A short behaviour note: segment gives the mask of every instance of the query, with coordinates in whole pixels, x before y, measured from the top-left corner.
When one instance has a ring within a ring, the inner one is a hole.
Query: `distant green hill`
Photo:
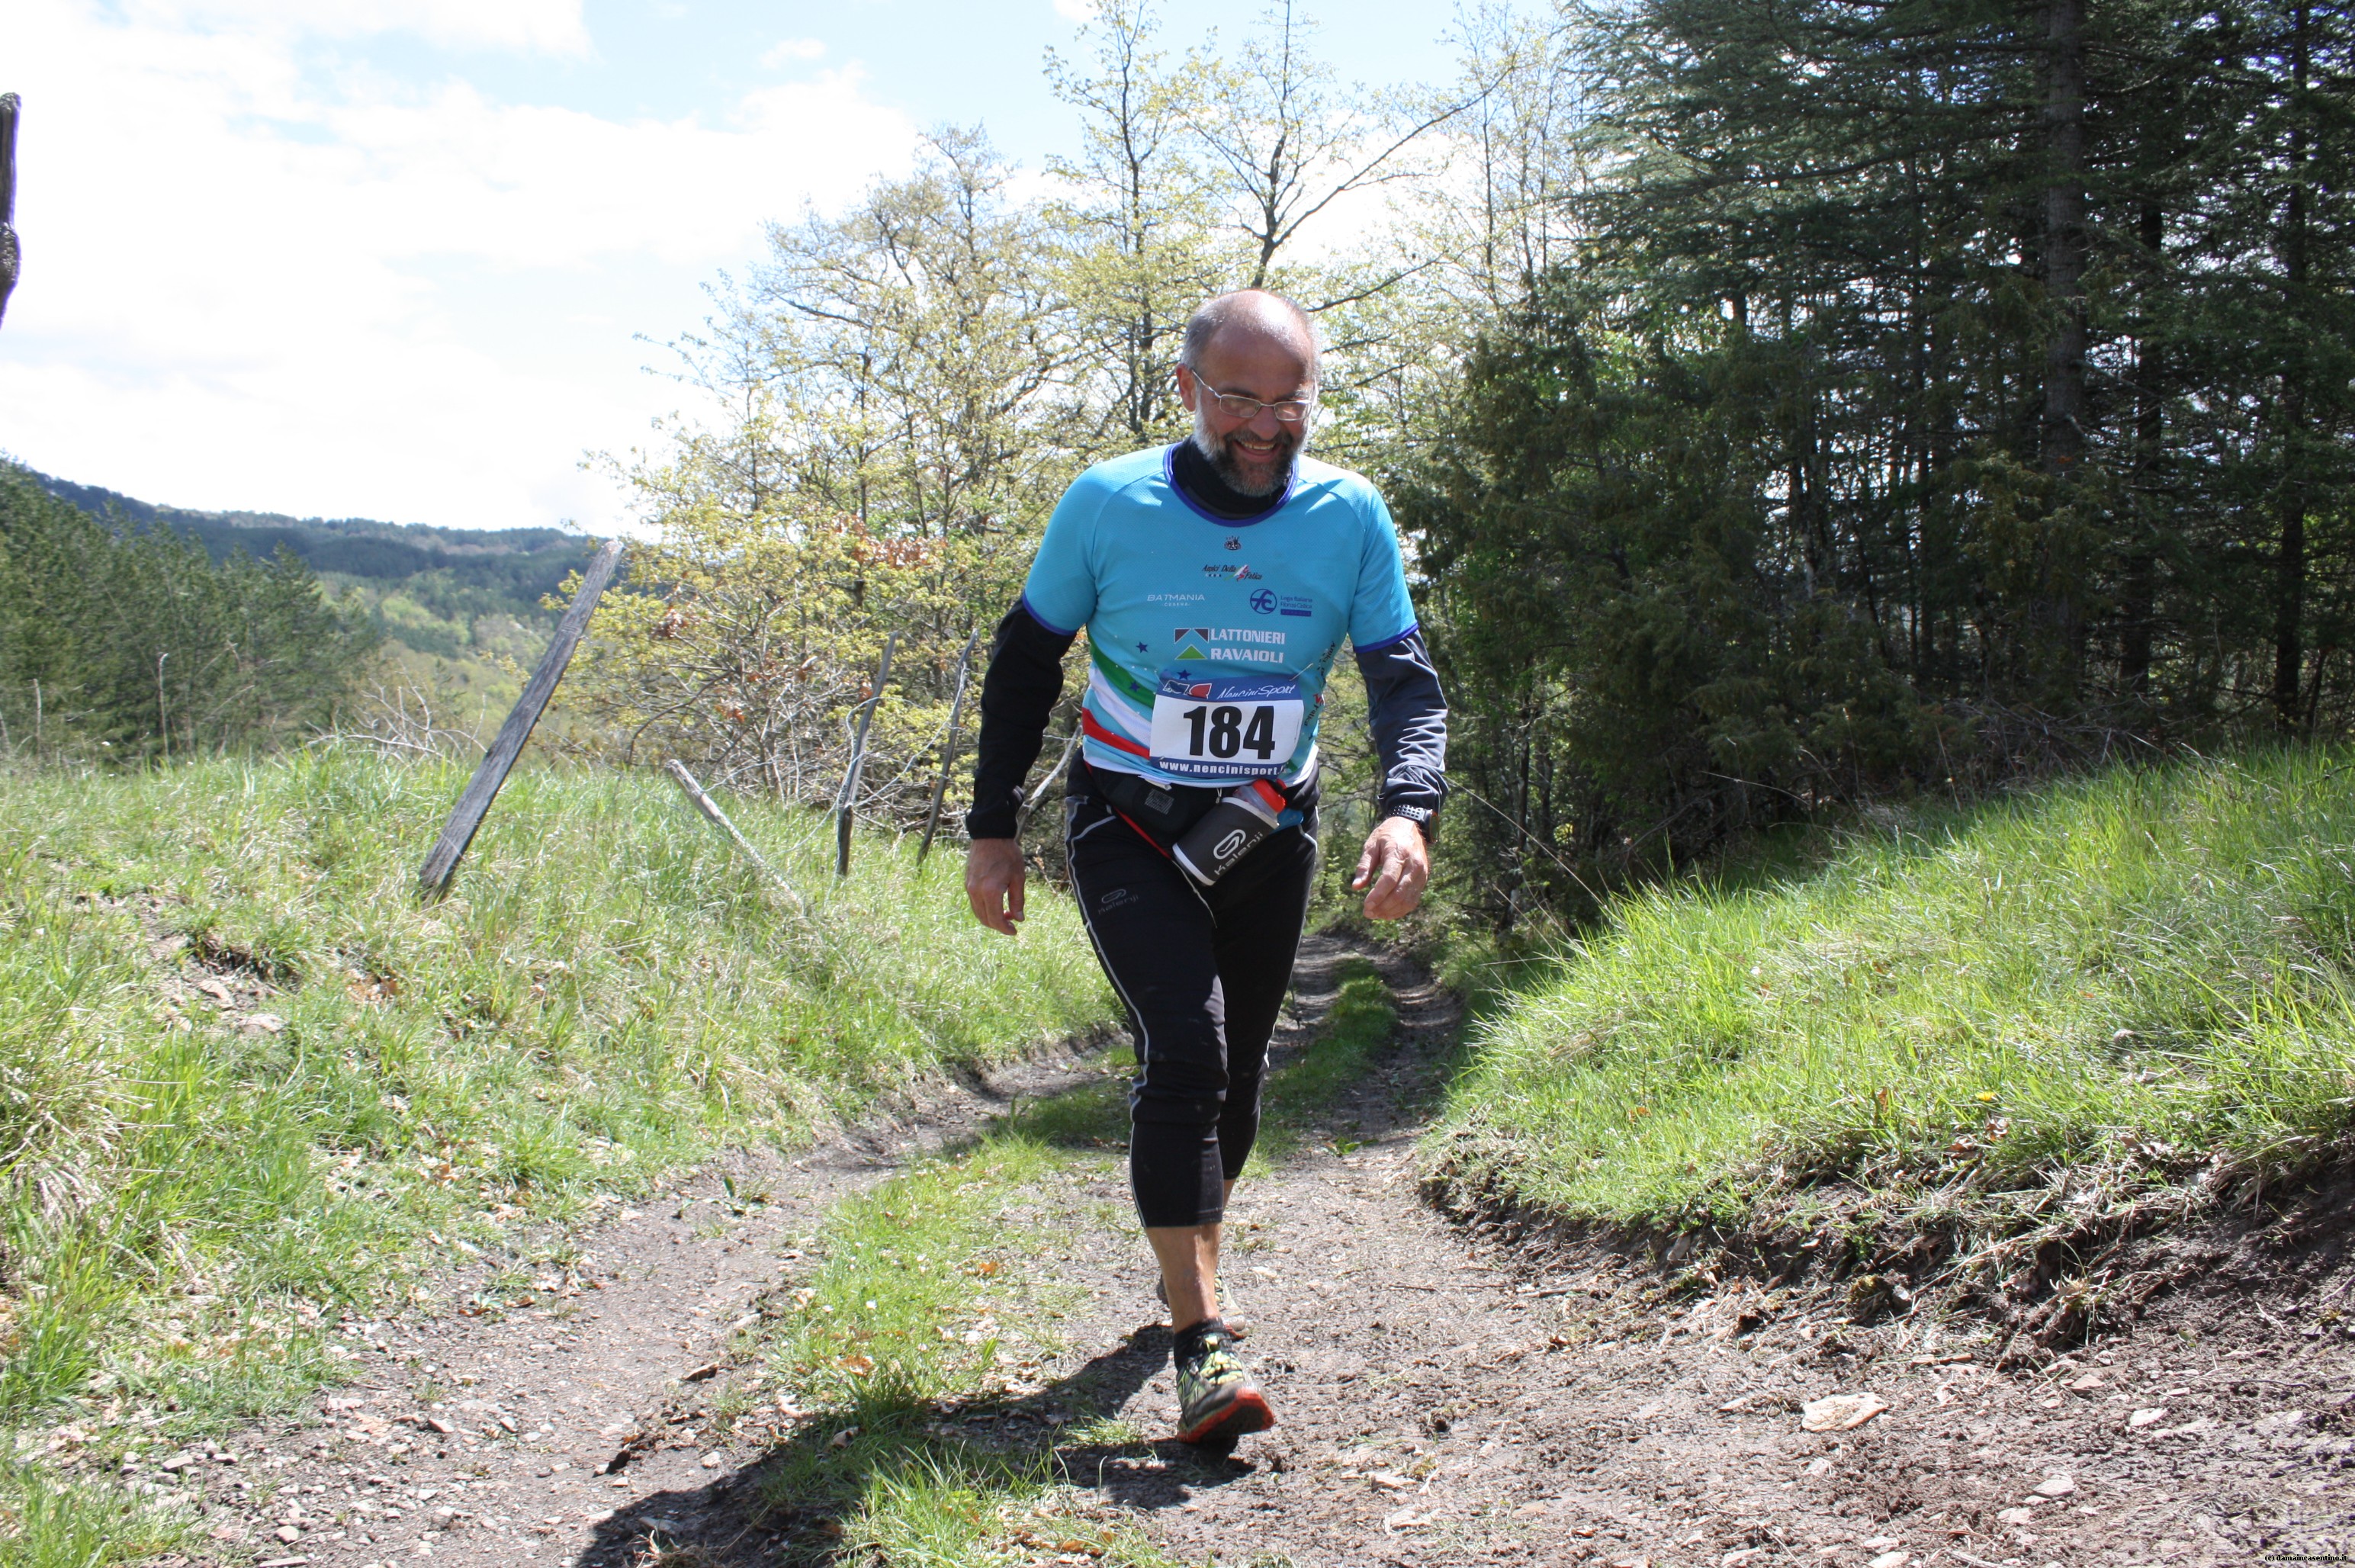
[[[264,560],[283,546],[335,587],[372,586],[371,603],[384,592],[400,590],[445,621],[496,611],[527,622],[541,618],[540,601],[586,560],[594,541],[551,528],[469,530],[358,519],[300,518],[272,513],[194,510],[149,503],[106,489],[36,474],[48,492],[97,517],[141,529],[160,525],[196,537],[217,561],[240,549]],[[398,615],[387,621],[386,633],[423,651],[454,655],[463,642],[427,634],[421,643]]]

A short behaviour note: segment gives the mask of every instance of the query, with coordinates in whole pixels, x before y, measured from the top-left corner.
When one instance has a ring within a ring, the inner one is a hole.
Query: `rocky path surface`
[[[2346,1192],[2326,1193],[2260,1230],[2181,1243],[2178,1285],[2129,1332],[2040,1367],[1997,1369],[1997,1339],[1972,1320],[1855,1323],[1838,1298],[1700,1277],[1599,1249],[1539,1253],[1493,1245],[1422,1201],[1412,1145],[1456,1018],[1452,1000],[1402,962],[1380,957],[1402,1016],[1398,1053],[1324,1121],[1325,1140],[1237,1193],[1226,1275],[1282,1424],[1220,1461],[1170,1443],[1060,1441],[1092,1417],[1125,1418],[1149,1435],[1170,1425],[1168,1349],[1138,1238],[1115,1228],[1064,1239],[1059,1264],[1077,1303],[1035,1398],[975,1417],[995,1446],[1029,1446],[1060,1471],[1081,1512],[1129,1521],[1177,1560],[1271,1568],[1495,1563],[1898,1568],[2355,1561],[2355,1295]],[[767,1458],[714,1439],[740,1410],[726,1352],[753,1298],[793,1267],[825,1204],[974,1125],[1005,1100],[1102,1077],[1070,1061],[1035,1069],[926,1122],[789,1165],[744,1159],[602,1227],[504,1315],[371,1326],[372,1385],[325,1400],[318,1425],[251,1437],[229,1462],[194,1456],[181,1470],[215,1500],[214,1528],[276,1568],[441,1560],[460,1563],[773,1563],[780,1538],[752,1499]],[[1311,1036],[1351,948],[1319,939],[1305,953],[1280,1061]],[[1065,1178],[1075,1213],[1118,1191],[1107,1157],[1073,1164]],[[1045,1545],[1022,1561],[1087,1563]]]

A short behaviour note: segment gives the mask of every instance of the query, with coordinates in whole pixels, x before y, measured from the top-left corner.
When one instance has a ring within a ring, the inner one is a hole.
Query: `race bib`
[[[1297,746],[1305,719],[1305,703],[1297,678],[1247,676],[1204,677],[1180,671],[1164,673],[1154,704],[1150,743],[1151,760],[1156,767],[1174,775],[1224,779],[1279,775],[1286,769]]]

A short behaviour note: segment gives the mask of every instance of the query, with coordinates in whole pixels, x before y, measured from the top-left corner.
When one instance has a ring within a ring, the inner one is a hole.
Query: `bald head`
[[[1307,313],[1293,300],[1267,290],[1245,289],[1217,296],[1199,307],[1187,324],[1178,363],[1197,371],[1215,347],[1276,349],[1290,353],[1304,368],[1304,380],[1312,386],[1316,379],[1318,354],[1315,326]]]
[[[1188,321],[1177,374],[1181,400],[1194,417],[1193,443],[1231,488],[1246,496],[1273,496],[1284,490],[1309,431],[1308,415],[1317,392],[1317,349],[1314,326],[1305,312],[1291,300],[1267,291],[1245,290],[1219,296],[1202,305]]]

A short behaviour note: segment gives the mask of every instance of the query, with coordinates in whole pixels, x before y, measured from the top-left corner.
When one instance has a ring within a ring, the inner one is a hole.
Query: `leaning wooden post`
[[[805,903],[783,875],[774,869],[733,824],[715,800],[705,792],[682,763],[674,758],[666,761],[664,767],[699,812],[758,870],[784,894],[797,912],[805,911]]]
[[[897,631],[888,634],[873,690],[862,710],[855,736],[851,757],[837,801],[837,879],[846,878],[849,868],[851,832],[855,816],[856,794],[863,766],[869,728],[875,709],[879,703],[890,671]]]
[[[969,637],[959,661],[946,736],[943,742],[939,772],[917,858],[917,866],[922,867],[934,837],[954,764],[962,705],[965,693],[969,663],[980,634],[977,627]]]
[[[420,892],[430,899],[445,892],[458,864],[561,678],[586,628],[590,615],[611,580],[624,549],[622,539],[606,540],[587,567],[581,588],[560,621],[552,642],[463,793],[419,873]]]

